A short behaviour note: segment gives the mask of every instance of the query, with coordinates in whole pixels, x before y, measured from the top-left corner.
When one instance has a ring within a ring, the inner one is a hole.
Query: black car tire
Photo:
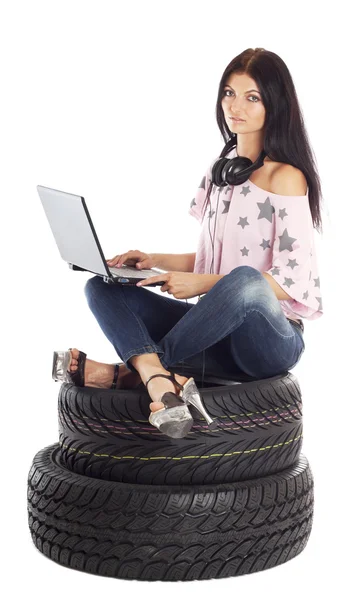
[[[285,563],[302,552],[310,535],[313,518],[313,477],[307,459],[301,455],[294,466],[274,475],[247,481],[227,484],[196,486],[133,485],[87,477],[70,472],[62,465],[59,444],[54,444],[38,452],[33,459],[28,478],[28,521],[33,542],[40,552],[55,562],[80,571],[109,577],[147,581],[182,581],[216,579],[247,574],[267,569]]]
[[[276,473],[294,465],[299,457],[302,445],[302,404],[300,388],[296,377],[288,372],[268,379],[232,383],[210,387],[198,388],[207,411],[218,420],[219,426],[214,430],[209,429],[205,420],[193,406],[189,407],[194,420],[193,427],[184,439],[169,438],[148,422],[151,399],[146,389],[114,390],[89,387],[79,387],[63,382],[58,397],[59,439],[62,462],[70,471],[98,479],[128,483],[154,485],[189,485],[239,482]]]

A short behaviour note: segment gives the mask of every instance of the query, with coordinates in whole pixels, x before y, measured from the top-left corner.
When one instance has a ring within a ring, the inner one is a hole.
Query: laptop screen
[[[83,197],[38,185],[37,189],[49,223],[62,258],[67,262],[100,275],[109,275],[109,271],[93,225]]]

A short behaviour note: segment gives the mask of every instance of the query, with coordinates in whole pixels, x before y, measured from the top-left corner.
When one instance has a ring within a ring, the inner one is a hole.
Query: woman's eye
[[[251,98],[255,98],[257,101],[258,102],[261,100],[257,97],[252,95],[248,97],[248,99]],[[225,96],[228,97],[230,96],[227,96],[227,92],[230,92],[232,94],[231,90],[225,90],[224,93]]]

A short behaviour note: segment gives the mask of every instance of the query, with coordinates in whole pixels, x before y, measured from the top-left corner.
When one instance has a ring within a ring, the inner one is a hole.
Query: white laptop
[[[164,271],[155,268],[138,270],[137,268],[124,265],[120,268],[108,267],[87,207],[84,198],[81,196],[38,185],[37,189],[50,226],[61,256],[73,270],[88,271],[102,277],[106,283],[115,283],[123,285],[134,285],[143,279],[164,273]],[[149,286],[162,286],[165,281],[149,284]]]

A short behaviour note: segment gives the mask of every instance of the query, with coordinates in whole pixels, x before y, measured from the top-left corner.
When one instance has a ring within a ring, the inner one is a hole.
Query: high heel
[[[205,419],[208,425],[208,428],[212,430],[218,427],[219,423],[217,419],[213,419],[206,410],[193,377],[192,377],[184,384],[183,388],[182,399],[186,404],[190,404],[195,407],[198,411]]]
[[[150,380],[154,377],[161,376],[169,379],[179,387],[181,391],[179,396],[172,392],[168,392],[164,393],[160,401],[164,404],[165,408],[152,412],[149,418],[149,422],[170,437],[177,438],[182,438],[186,436],[190,430],[194,422],[191,414],[188,408],[187,404],[191,404],[197,409],[200,414],[204,416],[210,429],[214,429],[218,424],[207,412],[204,407],[193,378],[190,378],[183,386],[177,382],[172,371],[171,375],[161,374],[152,375],[145,383],[146,389]]]
[[[67,351],[54,351],[53,355],[52,378],[56,381],[62,381],[68,383],[72,383],[79,387],[84,387],[85,383],[85,365],[87,354],[79,350],[78,367],[75,371],[70,371],[71,361],[72,361],[71,348]],[[114,375],[113,382],[110,389],[116,389],[116,385],[119,371],[119,364],[114,364]]]
[[[149,422],[156,427],[163,433],[173,438],[182,438],[186,436],[190,430],[193,424],[193,419],[188,408],[181,399],[181,397],[172,392],[165,392],[160,401],[164,404],[164,408],[151,413],[149,417]],[[164,377],[170,379],[181,391],[184,387],[175,380],[174,373],[170,375],[162,374],[151,375],[145,383],[146,388],[148,388],[148,384],[151,379],[155,377]]]

